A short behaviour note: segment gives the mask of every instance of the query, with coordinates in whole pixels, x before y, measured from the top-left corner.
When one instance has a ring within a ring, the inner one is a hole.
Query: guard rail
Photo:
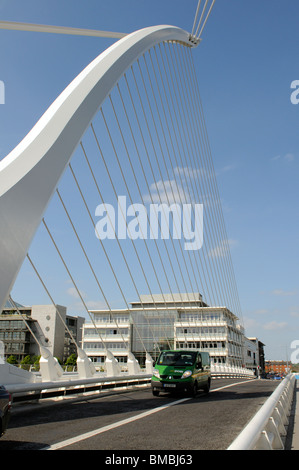
[[[284,450],[284,438],[287,433],[287,428],[289,421],[289,417],[293,399],[296,378],[293,374],[289,374],[280,384],[277,388],[267,400],[258,412],[239,435],[228,448],[227,450]]]

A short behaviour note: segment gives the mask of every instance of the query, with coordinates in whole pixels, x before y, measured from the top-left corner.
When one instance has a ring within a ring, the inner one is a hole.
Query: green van
[[[159,396],[159,392],[184,392],[196,396],[198,390],[202,389],[205,393],[209,392],[211,382],[210,359],[209,353],[194,349],[184,349],[180,350],[166,350],[161,352],[155,364],[152,378],[151,379],[151,388],[154,396]]]

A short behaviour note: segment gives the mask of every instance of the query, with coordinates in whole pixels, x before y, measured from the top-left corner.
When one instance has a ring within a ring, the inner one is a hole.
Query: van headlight
[[[186,370],[183,374],[181,378],[183,379],[186,378],[190,377],[192,375],[192,371],[190,370]]]
[[[153,371],[153,375],[158,378],[160,378],[159,370],[155,369]]]

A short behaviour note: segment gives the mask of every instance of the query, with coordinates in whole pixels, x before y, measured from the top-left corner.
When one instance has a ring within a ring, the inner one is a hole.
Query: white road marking
[[[246,383],[248,383],[248,380],[246,380],[244,381],[235,383],[221,387],[220,387],[216,389],[210,390],[210,393],[213,392],[221,390],[227,388],[231,387],[235,385]]]
[[[134,416],[91,431],[74,437],[57,443],[49,446],[40,450],[57,450],[69,446],[73,444],[92,437],[121,426],[143,418],[164,410],[170,407],[184,402],[192,399],[192,397],[188,397],[170,403],[139,414]],[[217,389],[210,390],[210,393],[244,383],[248,383],[248,381],[243,381],[217,388]]]
[[[97,429],[72,438],[66,440],[42,449],[43,450],[56,450],[73,444],[82,440],[84,440],[113,429],[132,422],[141,419],[145,417],[163,410],[171,406],[182,403],[186,401],[191,399],[188,397],[168,404],[160,407],[155,408],[132,417],[117,422]]]

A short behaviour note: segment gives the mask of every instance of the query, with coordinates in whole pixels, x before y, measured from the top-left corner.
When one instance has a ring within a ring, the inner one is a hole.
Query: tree
[[[75,366],[77,361],[77,355],[75,354],[71,354],[68,358],[65,363],[65,365],[70,365]]]
[[[16,365],[18,363],[17,359],[14,355],[10,355],[7,359],[7,363],[14,365]]]
[[[21,361],[21,364],[24,365],[31,364],[33,363],[32,359],[30,355],[25,356]]]

